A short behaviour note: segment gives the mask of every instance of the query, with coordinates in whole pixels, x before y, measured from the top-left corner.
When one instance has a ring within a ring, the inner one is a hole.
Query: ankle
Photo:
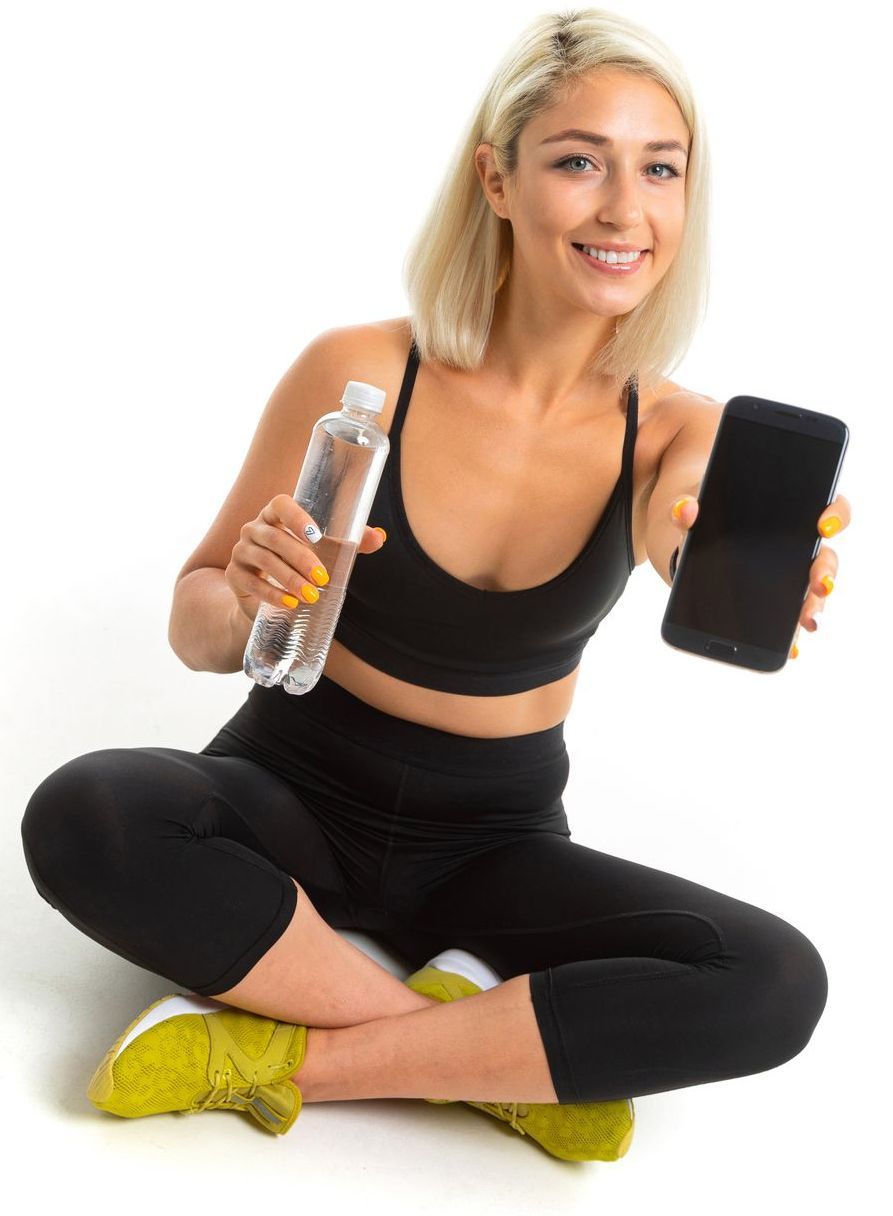
[[[308,1027],[304,1058],[298,1071],[290,1078],[300,1091],[303,1103],[313,1102],[323,1100],[320,1095],[321,1087],[319,1082],[321,1073],[320,1064],[325,1055],[325,1037],[327,1033],[326,1028]]]

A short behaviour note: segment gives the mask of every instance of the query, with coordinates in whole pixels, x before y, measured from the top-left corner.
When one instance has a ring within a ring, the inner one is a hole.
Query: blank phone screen
[[[789,429],[728,415],[722,421],[699,497],[699,514],[685,542],[684,566],[667,617],[669,623],[708,633],[716,638],[782,652],[787,649],[802,605],[819,518],[827,503],[841,455],[841,443]]]

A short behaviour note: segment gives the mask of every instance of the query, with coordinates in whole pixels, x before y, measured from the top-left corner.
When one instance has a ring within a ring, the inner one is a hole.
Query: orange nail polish
[[[281,601],[287,608],[293,609],[297,607],[299,602],[297,598],[289,594],[286,594],[281,597]]]
[[[820,526],[820,530],[823,536],[829,537],[839,531],[842,525],[840,520],[837,516],[832,516],[822,522]]]
[[[798,657],[799,651],[797,646],[795,642],[792,648],[790,657],[794,659]]]
[[[826,596],[830,594],[834,587],[834,582],[830,575],[826,575],[819,581],[825,588],[825,592]]]

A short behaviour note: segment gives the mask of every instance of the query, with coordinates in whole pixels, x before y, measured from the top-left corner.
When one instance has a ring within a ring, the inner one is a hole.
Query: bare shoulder
[[[336,409],[348,379],[364,381],[385,389],[386,397],[380,425],[387,430],[391,422],[411,336],[407,321],[404,353],[400,362],[397,345],[405,340],[400,318],[383,322],[331,328],[315,335],[280,377],[262,413],[240,471],[214,521],[177,576],[177,582],[196,569],[208,567],[225,569],[244,523],[255,518],[265,503],[278,493],[291,494],[309,444],[313,427],[322,413]]]
[[[716,433],[724,405],[711,397],[680,386],[670,381],[665,381],[661,386],[652,411],[661,435],[661,447],[665,450],[682,431],[696,431],[700,434]]]
[[[349,378],[367,381],[385,389],[388,395],[385,407],[385,419],[393,402],[393,388],[402,378],[408,356],[412,337],[410,317],[398,317],[338,327],[327,331],[325,336],[334,362]]]
[[[326,331],[333,341],[339,344],[346,350],[362,351],[371,358],[392,357],[398,353],[408,354],[412,334],[410,317],[398,317],[383,320],[373,321],[339,327]]]

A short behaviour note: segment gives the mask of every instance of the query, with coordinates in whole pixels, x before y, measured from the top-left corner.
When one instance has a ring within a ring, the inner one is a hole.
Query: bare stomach
[[[484,738],[504,737],[525,734],[553,727],[567,718],[580,667],[562,679],[526,692],[495,696],[479,696],[448,693],[408,683],[370,666],[333,638],[323,674],[352,694],[376,708],[391,715],[455,734]]]

